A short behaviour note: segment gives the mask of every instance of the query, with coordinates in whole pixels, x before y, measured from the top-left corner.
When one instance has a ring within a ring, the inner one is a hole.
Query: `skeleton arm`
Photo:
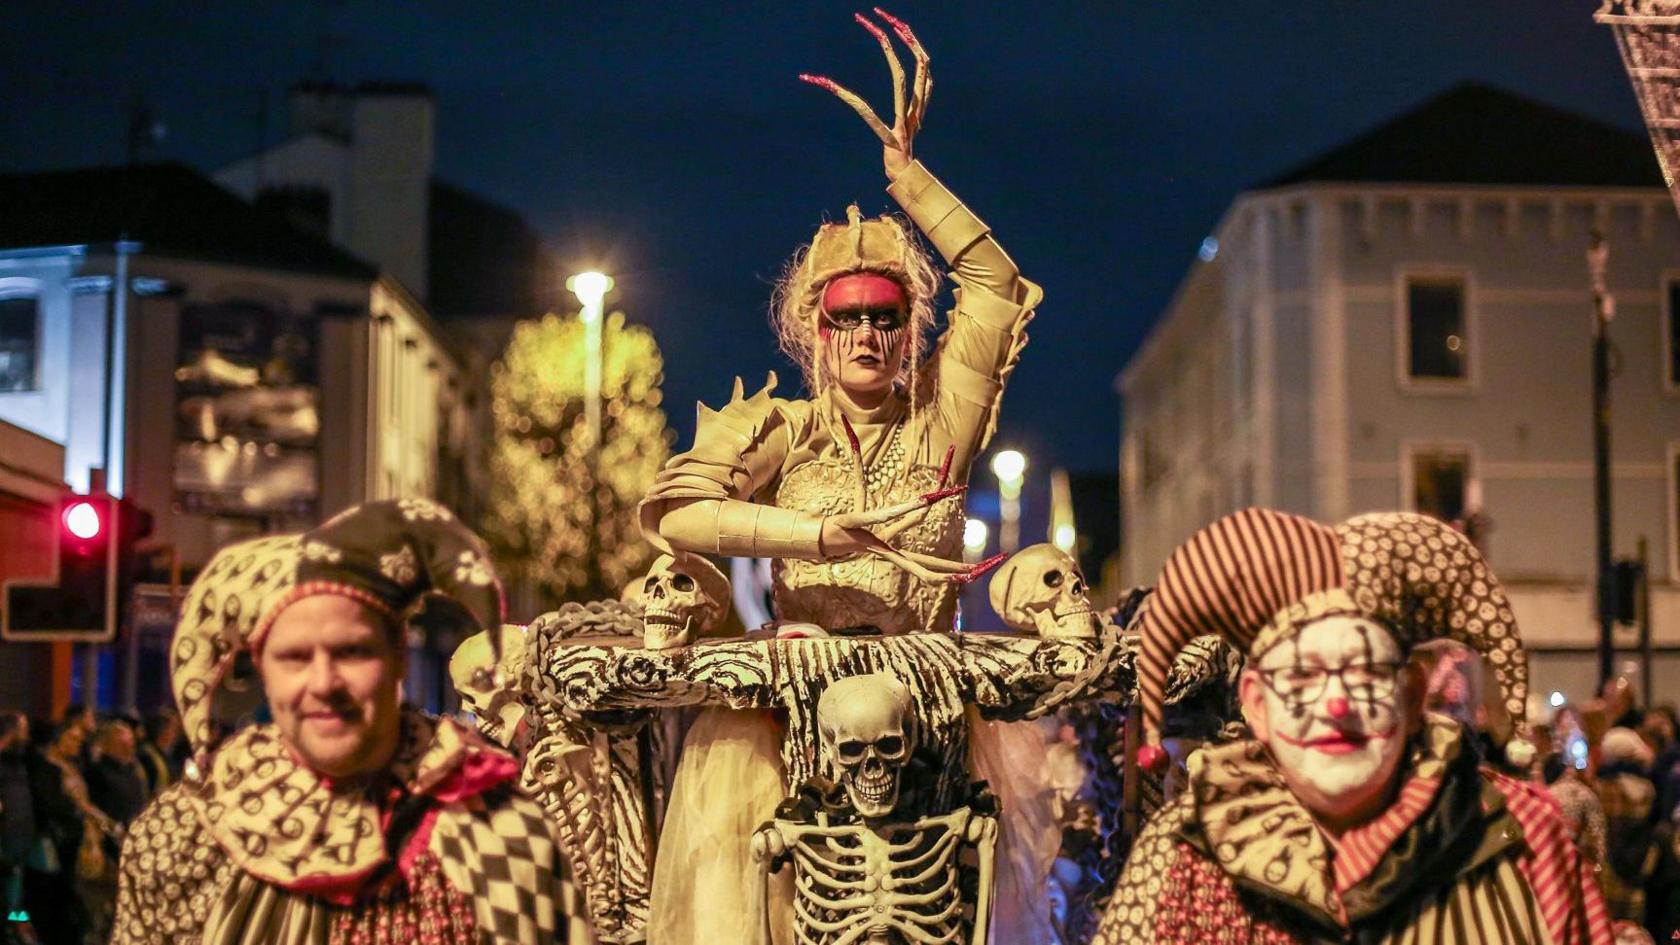
[[[772,945],[771,913],[769,901],[769,889],[770,877],[775,860],[786,852],[787,846],[776,823],[772,821],[755,833],[751,841],[750,850],[757,874],[750,882],[749,910],[759,915],[760,919],[755,925],[752,945]]]
[[[965,840],[975,846],[977,853],[978,879],[973,929],[971,945],[989,945],[991,908],[994,891],[996,842],[998,833],[998,822],[996,817],[977,814],[968,822],[965,833]]]

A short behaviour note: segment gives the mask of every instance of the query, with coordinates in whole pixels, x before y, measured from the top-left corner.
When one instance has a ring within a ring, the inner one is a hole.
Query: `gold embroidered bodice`
[[[780,620],[815,623],[826,628],[876,627],[886,634],[954,630],[956,595],[955,585],[932,585],[915,578],[884,559],[866,555],[837,563],[778,558],[772,565],[774,603]],[[848,511],[856,482],[847,446],[787,470],[773,489],[775,506],[823,515]],[[904,441],[918,437],[920,425],[913,417],[892,425],[874,463],[866,465],[865,492],[870,508],[885,506],[908,500],[938,487],[938,468],[911,462],[909,457],[925,451],[909,448]],[[947,501],[928,509],[917,522],[895,536],[891,542],[900,549],[951,558],[961,558],[963,517],[962,503]]]

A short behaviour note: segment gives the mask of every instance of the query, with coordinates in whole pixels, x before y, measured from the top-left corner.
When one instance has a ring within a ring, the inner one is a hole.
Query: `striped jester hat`
[[[1142,617],[1138,677],[1144,742],[1139,761],[1152,768],[1158,758],[1165,681],[1174,658],[1194,636],[1212,633],[1225,637],[1255,659],[1308,624],[1332,616],[1363,617],[1387,627],[1406,651],[1429,639],[1450,638],[1473,648],[1486,659],[1499,683],[1507,711],[1520,733],[1526,716],[1527,666],[1513,613],[1501,586],[1470,539],[1441,520],[1413,513],[1377,513],[1358,516],[1332,528],[1296,515],[1251,507],[1228,515],[1198,531],[1168,558]]]

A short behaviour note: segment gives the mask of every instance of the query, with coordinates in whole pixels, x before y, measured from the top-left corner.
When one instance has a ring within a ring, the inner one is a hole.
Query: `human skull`
[[[1101,621],[1088,599],[1088,586],[1076,560],[1052,544],[1042,543],[1025,548],[1007,560],[990,581],[989,601],[1009,627],[1022,631],[1036,631],[1039,636],[1049,638],[1095,638],[1099,633]]]
[[[655,560],[642,583],[639,599],[643,608],[644,648],[662,650],[689,645],[698,636],[716,629],[729,614],[731,589],[728,579],[705,558],[685,553],[679,558],[666,554]]]
[[[902,769],[911,754],[905,719],[912,705],[908,689],[894,677],[885,672],[844,678],[829,685],[818,700],[817,715],[822,754],[856,810],[864,819],[881,819],[890,816],[898,804]]]
[[[512,744],[526,711],[518,696],[518,683],[526,661],[525,628],[515,625],[503,625],[498,629],[501,659],[498,664],[491,648],[490,631],[481,631],[462,642],[449,660],[449,673],[463,704],[478,718],[480,731],[488,738],[506,747]]]

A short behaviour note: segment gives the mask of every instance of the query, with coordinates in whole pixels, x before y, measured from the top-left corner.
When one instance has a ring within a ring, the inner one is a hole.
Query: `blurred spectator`
[[[1581,772],[1572,767],[1565,766],[1560,769],[1557,779],[1548,786],[1548,790],[1559,804],[1572,837],[1585,860],[1595,867],[1603,867],[1607,858],[1607,828],[1604,808],[1597,794]]]
[[[124,826],[135,818],[144,807],[149,797],[146,772],[137,757],[136,735],[133,727],[124,720],[115,719],[102,723],[96,732],[94,760],[87,768],[87,781],[90,798],[114,823]]]
[[[179,715],[172,708],[157,712],[148,718],[145,728],[145,737],[138,748],[138,757],[146,771],[150,796],[155,796],[180,776],[180,757],[178,750],[184,743]]]
[[[29,739],[28,720],[20,712],[0,711],[0,912],[8,916],[25,908],[23,901],[23,880],[24,868],[35,841],[34,811],[26,761]],[[20,930],[12,931],[8,924],[6,932],[0,935],[0,942],[25,941],[30,937]]]
[[[1676,808],[1680,806],[1680,737],[1678,739],[1672,704],[1653,708],[1646,713],[1639,732],[1656,755],[1650,772],[1657,792],[1656,808],[1653,813],[1654,820],[1676,823]]]
[[[83,945],[83,938],[92,931],[91,918],[84,901],[84,877],[100,875],[104,868],[104,853],[99,832],[107,817],[91,803],[78,762],[86,742],[86,716],[82,713],[69,713],[60,725],[43,724],[31,727],[35,749],[29,760],[29,777],[39,842],[25,873],[25,901],[34,921],[35,931],[46,945]]]
[[[1606,681],[1600,693],[1603,704],[1604,715],[1610,726],[1632,729],[1637,729],[1642,721],[1642,714],[1638,707],[1638,693],[1631,680],[1625,676],[1617,676]]]
[[[1601,878],[1608,907],[1613,918],[1643,924],[1645,920],[1646,886],[1656,872],[1661,851],[1653,839],[1650,828],[1651,813],[1655,802],[1655,789],[1647,775],[1654,756],[1649,747],[1634,729],[1617,726],[1609,729],[1600,741],[1601,761],[1598,773],[1598,795],[1603,806],[1607,830],[1607,860]]]

